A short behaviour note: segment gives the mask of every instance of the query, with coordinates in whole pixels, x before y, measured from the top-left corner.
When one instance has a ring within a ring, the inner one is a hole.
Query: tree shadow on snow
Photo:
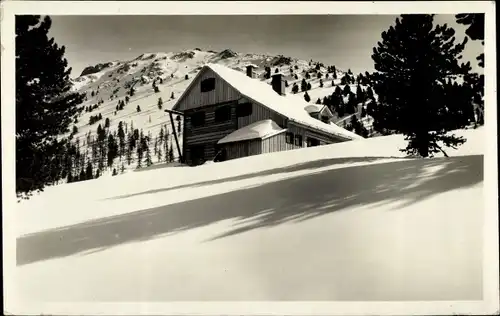
[[[225,220],[234,220],[234,225],[230,230],[213,237],[208,242],[250,231],[258,228],[271,227],[288,222],[302,221],[353,207],[381,203],[402,202],[408,205],[441,193],[478,184],[483,181],[483,155],[429,159],[406,160],[334,169],[258,185],[253,187],[193,200],[90,221],[62,228],[58,228],[17,238],[17,265],[23,265],[39,261],[96,251],[101,251],[117,245],[162,237],[205,226]],[[268,172],[273,173],[318,168],[324,165],[324,160],[323,165],[318,162],[307,163]]]
[[[211,180],[190,183],[174,186],[149,190],[142,192],[127,194],[104,199],[106,200],[112,200],[128,198],[141,195],[152,194],[174,190],[204,186],[249,179],[251,178],[278,174],[319,168],[333,165],[337,165],[353,163],[367,163],[390,158],[405,159],[400,157],[351,157],[347,158],[334,158],[312,161],[279,168],[270,169],[252,173],[247,173],[237,176],[223,177]],[[199,169],[204,167],[202,166],[198,166]],[[185,166],[185,168],[193,168],[189,167]],[[204,169],[200,169],[201,173]],[[162,169],[162,166],[157,167]]]

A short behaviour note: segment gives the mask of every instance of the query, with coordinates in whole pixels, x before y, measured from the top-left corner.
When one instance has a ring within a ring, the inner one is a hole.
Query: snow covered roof
[[[218,144],[221,144],[254,139],[264,139],[273,136],[282,132],[286,131],[286,129],[283,129],[270,119],[266,119],[251,124],[237,130],[218,141]]]
[[[305,107],[309,104],[302,99],[278,95],[267,83],[246,76],[243,72],[236,71],[221,65],[210,63],[204,67],[208,67],[235,89],[250,99],[286,117],[293,122],[348,140],[359,139],[364,138],[339,126],[327,124],[310,116]]]
[[[319,112],[323,109],[324,105],[318,104],[308,104],[304,109],[309,113],[314,113]]]
[[[245,67],[249,67],[250,66],[254,68],[260,68],[258,66],[252,63],[248,63],[250,64],[246,64]]]

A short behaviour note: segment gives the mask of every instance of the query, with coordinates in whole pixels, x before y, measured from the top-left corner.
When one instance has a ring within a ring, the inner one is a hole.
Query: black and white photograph
[[[495,3],[490,1],[404,2],[196,2],[2,1],[2,177],[4,285],[4,314],[98,315],[216,314],[433,315],[449,314],[492,315],[499,311]]]

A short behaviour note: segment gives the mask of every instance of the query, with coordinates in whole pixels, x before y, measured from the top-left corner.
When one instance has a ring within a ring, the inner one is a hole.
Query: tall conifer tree
[[[459,44],[455,43],[455,31],[446,25],[433,25],[433,15],[414,14],[404,15],[397,19],[394,25],[382,33],[382,39],[373,50],[373,58],[376,71],[372,77],[375,92],[379,98],[373,115],[377,128],[404,134],[409,143],[403,151],[409,154],[418,154],[424,158],[439,152],[446,153],[442,147],[456,147],[464,143],[465,139],[447,133],[452,130],[463,127],[464,120],[448,119],[452,117],[456,118],[461,109],[453,103],[456,99],[448,92],[467,88],[462,85],[458,88],[453,86],[448,79],[467,75],[471,71],[470,63],[462,64],[458,62],[467,41],[467,37]],[[465,104],[472,100],[466,100],[459,105]]]
[[[43,189],[47,184],[52,182],[51,176],[62,173],[53,170],[62,167],[58,159],[64,152],[65,144],[68,140],[60,135],[69,132],[69,126],[83,109],[78,107],[84,100],[85,95],[77,93],[71,91],[70,75],[71,71],[65,58],[65,47],[56,44],[54,38],[49,38],[48,33],[52,23],[51,18],[32,15],[16,15],[15,19],[16,107],[16,191],[21,194]]]

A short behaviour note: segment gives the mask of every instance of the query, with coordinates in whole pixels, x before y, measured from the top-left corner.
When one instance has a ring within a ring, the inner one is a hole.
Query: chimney
[[[285,80],[283,75],[284,74],[278,73],[272,75],[272,79],[271,84],[274,91],[280,95],[284,96],[285,94]]]
[[[246,72],[247,76],[251,78],[255,78],[255,75],[254,68],[256,68],[258,67],[252,64],[250,64],[246,66]]]

